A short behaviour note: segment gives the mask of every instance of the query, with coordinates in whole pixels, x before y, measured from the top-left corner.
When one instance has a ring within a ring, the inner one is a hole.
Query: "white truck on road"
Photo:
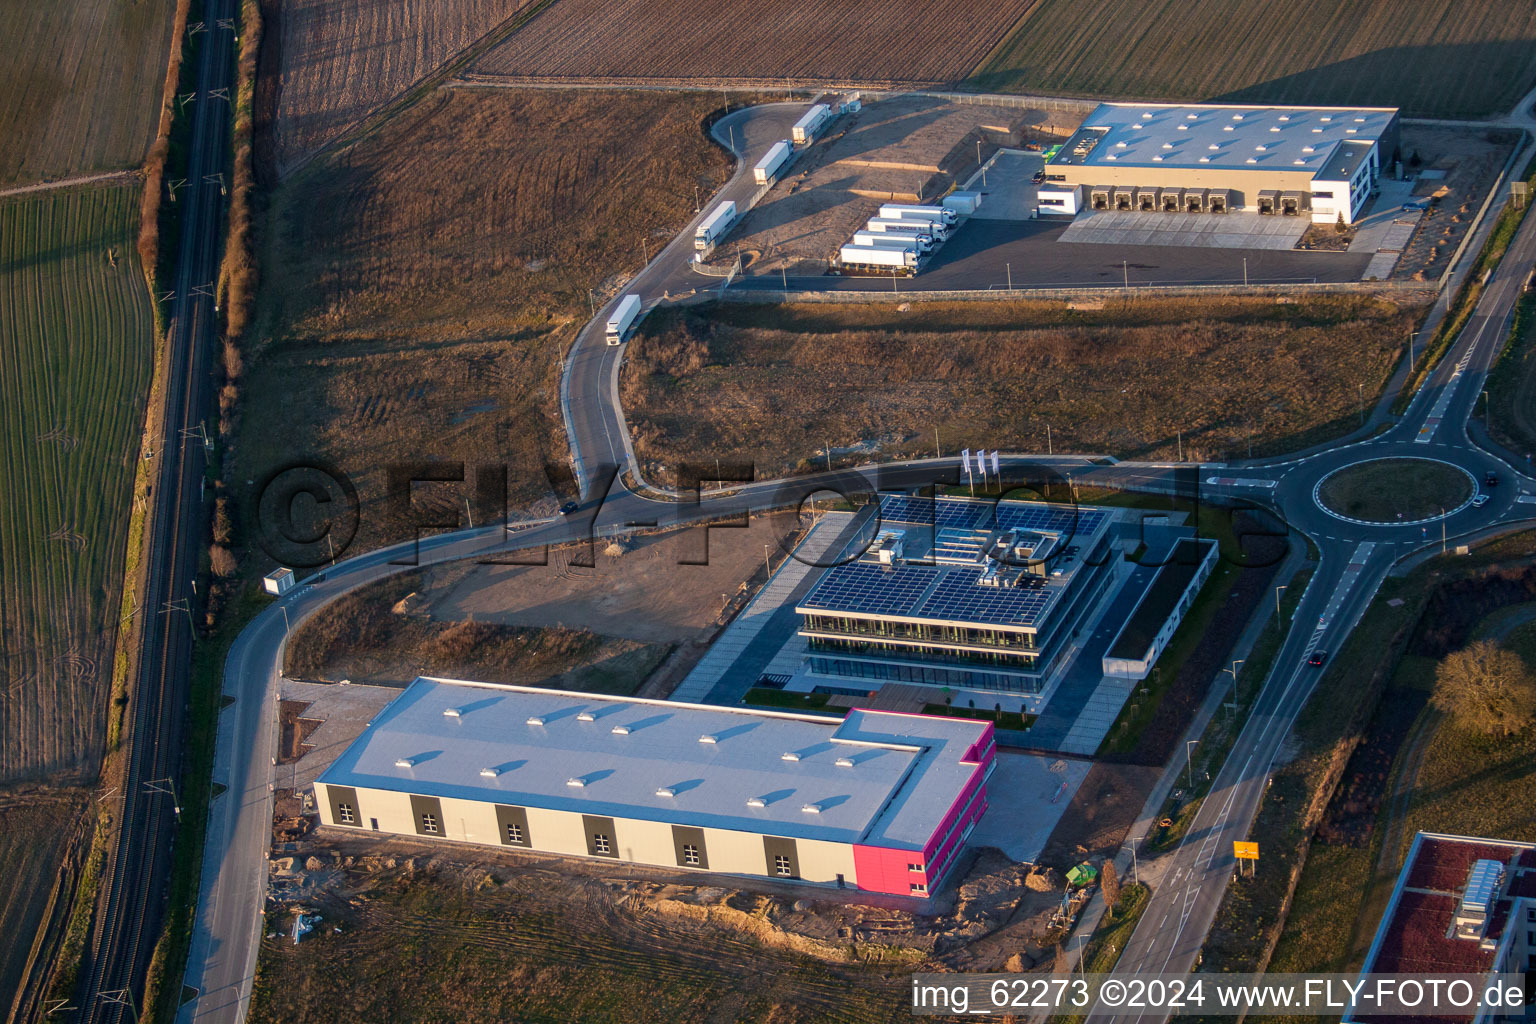
[[[794,124],[792,131],[792,139],[794,143],[803,144],[812,142],[819,131],[832,117],[832,112],[830,106],[824,103],[816,103]]]
[[[754,182],[759,185],[765,185],[776,179],[779,171],[785,167],[793,155],[793,142],[789,140],[780,140],[774,144],[754,167]]]
[[[643,314],[643,305],[640,296],[636,294],[628,294],[621,300],[606,325],[606,336],[607,344],[612,346],[621,345],[626,339]]]
[[[704,221],[696,228],[695,245],[697,250],[706,250],[718,244],[735,224],[738,216],[736,203],[732,201],[724,201],[718,205]]]

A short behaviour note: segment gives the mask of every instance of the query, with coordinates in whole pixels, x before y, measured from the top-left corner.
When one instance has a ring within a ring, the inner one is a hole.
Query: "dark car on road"
[[[1490,471],[1485,474],[1483,482],[1485,487],[1496,487],[1499,483],[1499,476],[1494,472]]]
[[[580,507],[578,503],[574,501],[569,501],[560,506],[559,512],[561,516],[566,516],[571,515],[578,511]]]
[[[1318,650],[1312,653],[1308,660],[1308,665],[1314,668],[1320,667],[1327,661],[1327,652]]]

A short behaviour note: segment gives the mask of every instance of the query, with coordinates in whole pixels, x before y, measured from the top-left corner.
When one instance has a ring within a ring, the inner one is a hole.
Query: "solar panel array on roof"
[[[954,567],[948,571],[918,609],[919,616],[930,618],[1002,625],[1032,625],[1037,617],[1054,599],[1053,591],[1042,585],[1033,585],[1034,577],[1025,577],[1026,586],[984,586],[977,584],[983,572],[980,568]]]
[[[929,567],[903,565],[897,570],[864,563],[849,563],[829,569],[801,603],[800,607],[877,615],[910,615],[939,574],[939,570]]]
[[[1039,506],[1004,502],[997,505],[995,515],[997,527],[1006,530],[1023,530],[1058,533],[1067,536],[1085,537],[1094,533],[1106,514],[1098,508],[1066,506]]]
[[[990,509],[990,503],[968,501],[961,499],[938,499],[920,498],[903,495],[882,495],[881,516],[884,521],[965,529],[977,527],[980,518]]]
[[[973,530],[959,530],[946,528],[939,530],[935,541],[933,554],[936,560],[943,561],[976,562],[981,558],[991,535],[989,531]]]

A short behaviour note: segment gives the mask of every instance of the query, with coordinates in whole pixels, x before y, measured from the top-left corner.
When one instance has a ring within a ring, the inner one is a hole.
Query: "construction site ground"
[[[1404,175],[1418,176],[1413,191],[1415,201],[1432,200],[1393,271],[1393,277],[1434,282],[1444,273],[1488,193],[1506,163],[1518,139],[1514,131],[1424,124],[1405,124],[1400,145]]]

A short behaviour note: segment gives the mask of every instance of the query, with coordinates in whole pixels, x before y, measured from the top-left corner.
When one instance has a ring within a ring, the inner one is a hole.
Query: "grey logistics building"
[[[1399,111],[1392,108],[1365,108],[1107,103],[1099,106],[1045,164],[1048,188],[1076,190],[1081,207],[1091,210],[1161,211],[1173,214],[1221,214],[1233,210],[1308,217],[1319,223],[1352,222],[1361,214],[1379,179],[1400,157]]]

